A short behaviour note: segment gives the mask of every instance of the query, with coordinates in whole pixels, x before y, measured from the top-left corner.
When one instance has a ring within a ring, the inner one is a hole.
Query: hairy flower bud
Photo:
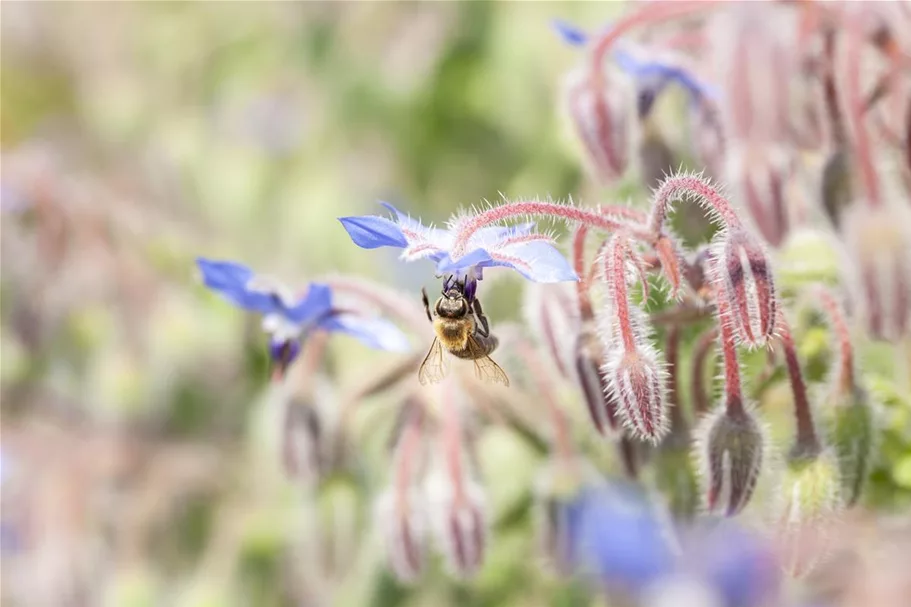
[[[603,369],[610,386],[610,395],[616,399],[619,413],[626,429],[639,439],[658,443],[669,430],[669,426],[666,413],[664,379],[665,372],[657,359],[657,354],[649,347],[645,346],[629,351],[617,351],[611,354]]]
[[[706,507],[709,512],[722,512],[729,517],[739,513],[751,499],[762,466],[765,448],[765,439],[763,429],[751,412],[741,408],[731,411],[725,408],[719,408],[704,419],[697,432],[697,457],[706,492]]]
[[[422,495],[418,492],[411,489],[400,495],[392,489],[387,489],[377,498],[376,511],[376,525],[382,537],[390,569],[399,581],[409,583],[414,582],[422,573],[426,560],[426,513],[423,508]]]
[[[438,545],[452,574],[462,578],[472,577],[479,570],[483,560],[487,530],[486,506],[483,489],[478,483],[470,479],[465,480],[457,488],[445,474],[436,473],[429,476],[427,482],[428,503],[430,512],[432,529]]]
[[[732,146],[728,158],[726,169],[727,180],[733,192],[732,198],[744,208],[752,219],[753,223],[768,243],[775,247],[781,245],[789,230],[789,220],[786,201],[787,197],[786,188],[793,172],[793,159],[783,147],[768,144],[760,146],[748,146],[742,145]]]
[[[809,572],[828,556],[834,525],[842,508],[838,464],[834,453],[824,449],[819,455],[806,459],[799,459],[790,463],[784,475],[776,509],[780,547],[783,553],[782,563],[785,570],[794,577],[800,577]]]
[[[563,93],[566,106],[574,127],[584,146],[587,158],[596,176],[601,180],[607,182],[613,181],[623,175],[629,164],[632,135],[631,131],[635,122],[632,115],[634,94],[630,82],[619,73],[609,72],[603,75],[599,82],[594,78],[590,67],[586,65],[571,73],[567,79]]]
[[[604,358],[601,344],[594,330],[589,323],[584,325],[577,338],[575,365],[580,385],[588,410],[591,419],[598,432],[602,435],[606,435],[609,429],[615,430],[617,426],[617,404],[601,368]]]
[[[870,335],[875,338],[886,340],[898,340],[907,333],[911,324],[911,246],[911,218],[907,212],[897,207],[891,208],[881,206],[873,208],[856,203],[846,212],[843,231],[849,259],[850,272],[849,279],[853,293],[853,302]]]
[[[858,385],[848,392],[836,392],[821,410],[827,438],[836,456],[840,474],[842,496],[846,506],[853,506],[860,497],[864,483],[871,469],[875,436],[873,413],[867,392]]]
[[[768,256],[763,246],[757,239],[744,229],[730,229],[721,235],[712,246],[710,272],[719,296],[725,300],[723,321],[731,324],[740,340],[750,346],[764,345],[774,332],[777,318],[777,297]]]

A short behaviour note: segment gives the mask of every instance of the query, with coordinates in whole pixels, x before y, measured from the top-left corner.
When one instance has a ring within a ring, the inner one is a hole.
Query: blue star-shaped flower
[[[436,262],[438,275],[470,276],[480,280],[484,267],[512,267],[530,281],[545,283],[578,280],[577,276],[566,259],[552,244],[548,237],[533,232],[534,224],[528,224],[506,227],[490,227],[481,229],[471,238],[466,254],[455,260],[449,255],[456,235],[450,230],[428,227],[386,203],[380,203],[394,214],[394,219],[377,216],[361,216],[338,218],[355,244],[366,249],[390,246],[404,249],[401,258],[410,261],[427,258]]]
[[[249,268],[239,263],[198,258],[197,265],[202,274],[204,284],[238,307],[263,314],[263,328],[270,336],[270,355],[281,375],[300,352],[300,340],[313,330],[347,333],[372,348],[395,352],[410,351],[410,346],[406,337],[395,325],[383,319],[366,317],[334,307],[331,287],[321,283],[311,283],[303,296],[296,296],[287,288],[274,280],[257,275]]]
[[[644,103],[647,107],[639,108],[643,115],[647,113],[655,99],[668,84],[675,83],[683,87],[694,102],[707,98],[712,99],[718,97],[718,91],[707,83],[701,81],[693,74],[680,65],[676,64],[670,59],[647,55],[643,50],[636,50],[631,48],[615,48],[611,55],[616,65],[623,71],[635,79],[641,96],[645,95],[645,100],[640,100],[640,104]],[[558,34],[564,41],[573,46],[585,46],[590,40],[590,36],[580,28],[561,20],[554,20],[553,25]]]

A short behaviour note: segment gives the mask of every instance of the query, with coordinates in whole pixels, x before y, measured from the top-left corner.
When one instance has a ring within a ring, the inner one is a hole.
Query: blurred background
[[[366,604],[385,577],[363,521],[336,521],[343,532],[332,547],[306,529],[319,506],[287,485],[255,424],[269,396],[266,343],[256,319],[228,305],[197,283],[195,256],[235,259],[298,285],[327,272],[346,272],[405,287],[417,298],[420,283],[434,284],[432,267],[399,265],[394,251],[366,252],[354,247],[335,217],[380,212],[376,200],[389,200],[427,221],[443,222],[454,210],[505,194],[577,195],[582,173],[556,112],[558,77],[576,57],[550,30],[553,16],[600,24],[615,10],[609,4],[348,2],[266,3],[2,3],[2,368],[3,592],[10,604],[71,604],[180,605],[323,604]],[[348,378],[385,357],[344,338],[331,340],[329,360]],[[515,316],[516,296],[501,284],[487,298],[491,317]],[[353,492],[352,516],[369,516],[368,496]],[[491,568],[490,576],[515,575],[515,564]],[[315,549],[343,554],[302,557]]]
[[[518,511],[517,523],[498,529],[479,578],[462,584],[435,568],[414,590],[397,585],[385,569],[370,521],[370,499],[387,475],[384,448],[393,420],[382,402],[364,413],[361,458],[354,472],[325,480],[317,493],[285,480],[274,455],[266,342],[257,321],[202,288],[192,263],[197,255],[237,260],[298,285],[331,272],[367,277],[414,295],[435,283],[431,266],[399,264],[394,250],[364,251],[354,246],[335,218],[380,212],[376,200],[387,200],[429,222],[442,222],[460,207],[508,196],[569,196],[593,202],[602,194],[589,185],[557,107],[559,79],[580,57],[551,31],[555,16],[596,28],[621,8],[615,3],[361,2],[251,3],[1,3],[0,140],[2,147],[2,502],[3,602],[10,605],[471,605],[585,604],[575,585],[537,574],[530,523],[521,516],[539,455],[506,432],[486,434],[481,451],[494,520]],[[904,509],[911,491],[907,408],[892,419],[871,500],[885,509]],[[341,337],[330,341],[320,399],[338,402],[365,370],[387,358]],[[485,293],[486,312],[497,321],[518,318],[518,278],[505,276]],[[890,350],[879,349],[884,394],[895,390]],[[803,352],[811,356],[825,347],[821,331]]]

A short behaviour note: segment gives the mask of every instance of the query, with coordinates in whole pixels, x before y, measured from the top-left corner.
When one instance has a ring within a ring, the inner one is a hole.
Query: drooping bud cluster
[[[761,425],[750,411],[745,408],[733,409],[720,407],[704,419],[697,431],[697,453],[699,468],[706,490],[705,504],[707,511],[731,516],[740,512],[751,498],[763,463],[766,439]]]
[[[632,304],[627,287],[629,264],[633,265],[632,270],[639,273],[647,296],[647,281],[644,276],[642,262],[631,248],[627,236],[621,232],[611,238],[605,250],[603,258],[604,275],[607,283],[607,313],[603,315],[600,327],[602,341],[607,351],[607,359],[601,369],[609,384],[611,396],[615,399],[624,425],[635,437],[657,443],[669,429],[665,408],[664,367],[649,339],[647,324],[640,309]]]

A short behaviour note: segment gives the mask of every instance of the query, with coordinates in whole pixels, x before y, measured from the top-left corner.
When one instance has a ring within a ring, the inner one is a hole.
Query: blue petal
[[[573,46],[582,46],[586,44],[589,38],[588,34],[581,29],[563,20],[555,19],[552,24],[557,33],[562,37],[564,41]]]
[[[453,260],[448,254],[442,257],[437,264],[437,271],[440,275],[455,273],[466,270],[473,266],[494,265],[493,260],[488,252],[484,249],[476,249],[457,260]]]
[[[447,248],[446,239],[451,237],[447,230],[429,227],[424,225],[418,220],[400,211],[392,204],[381,200],[380,204],[395,215],[398,225],[423,235],[427,241],[431,242],[437,245],[442,249]]]
[[[282,306],[278,298],[268,293],[249,289],[248,285],[255,275],[248,267],[238,263],[226,261],[214,261],[200,257],[195,261],[202,274],[205,286],[217,292],[233,304],[245,309],[267,313],[280,312]]]
[[[329,313],[332,306],[332,292],[330,286],[320,283],[311,283],[304,298],[292,308],[288,309],[285,315],[290,321],[303,325]]]
[[[519,258],[529,266],[520,265],[504,264],[517,270],[525,277],[533,282],[548,283],[571,281],[578,281],[578,277],[568,260],[564,257],[562,253],[550,244],[542,241],[531,242],[513,245],[504,249],[504,253],[512,257]]]
[[[408,243],[404,236],[400,227],[394,222],[384,217],[372,216],[354,216],[338,218],[354,243],[358,246],[365,249],[372,249],[387,246],[402,248],[406,247]]]
[[[379,318],[367,318],[351,314],[342,314],[328,317],[318,325],[324,330],[345,333],[354,337],[371,348],[393,352],[407,352],[412,349],[406,336],[397,326],[390,322]]]
[[[671,65],[655,60],[639,60],[631,53],[618,49],[612,55],[617,64],[622,70],[639,79],[653,78],[657,81],[655,85],[658,90],[669,82],[674,82],[684,87],[693,98],[710,98],[715,96],[712,88],[698,81],[695,77],[680,66]]]

